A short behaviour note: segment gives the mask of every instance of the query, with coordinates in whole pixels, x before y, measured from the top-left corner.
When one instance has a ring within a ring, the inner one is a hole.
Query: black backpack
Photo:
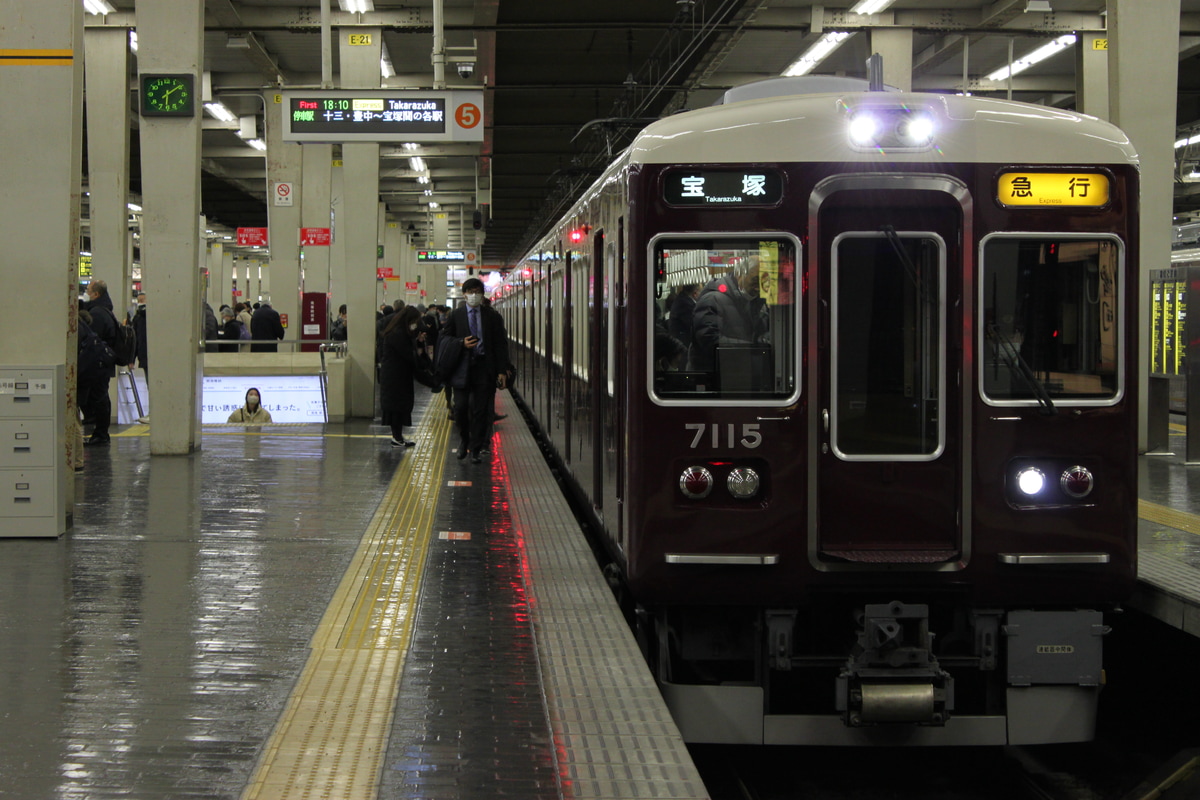
[[[112,348],[116,364],[120,366],[130,366],[134,364],[137,354],[137,334],[132,325],[117,325],[117,333]]]
[[[116,362],[112,349],[84,323],[80,321],[78,332],[78,362],[77,366],[78,382],[82,385],[89,385],[95,380],[106,375]]]

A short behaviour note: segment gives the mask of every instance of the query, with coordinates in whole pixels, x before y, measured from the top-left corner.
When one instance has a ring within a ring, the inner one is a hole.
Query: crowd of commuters
[[[485,298],[483,281],[472,277],[463,283],[464,302],[454,309],[448,306],[410,306],[400,300],[381,306],[376,322],[376,355],[381,421],[391,432],[391,447],[405,448],[416,444],[403,430],[412,426],[417,382],[444,396],[448,412],[458,431],[457,457],[479,463],[489,451],[496,416],[494,406],[496,390],[507,388],[513,375],[504,321]],[[136,335],[136,354],[127,366],[140,366],[148,377],[148,356],[145,293],[140,293],[119,322],[104,280],[94,280],[87,286],[86,300],[80,300],[78,382],[78,404],[85,426],[92,426],[84,445],[108,445],[112,412],[108,386],[119,365],[115,356],[121,324],[131,326]],[[212,352],[276,352],[285,334],[279,314],[267,303],[239,304],[221,306],[218,313],[204,302],[206,351]],[[258,388],[248,389],[244,405],[229,416],[228,423],[264,424],[273,422]],[[330,340],[345,341],[348,337],[347,307],[343,303],[330,330]]]

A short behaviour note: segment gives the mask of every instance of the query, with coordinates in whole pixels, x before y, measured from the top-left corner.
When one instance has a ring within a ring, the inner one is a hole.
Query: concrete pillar
[[[379,173],[379,144],[346,143],[342,145],[344,174],[343,201],[339,209],[339,229],[345,236],[346,289],[348,311],[348,381],[347,416],[370,418],[374,416],[375,349],[374,314],[376,291],[376,257],[378,237]],[[338,32],[341,87],[351,89],[379,89],[381,28],[356,28]],[[370,35],[371,46],[351,46],[348,41],[350,32]]]
[[[222,304],[231,304],[232,292],[230,277],[224,271],[224,244],[220,241],[213,241],[208,245],[206,259],[209,276],[209,282],[208,301],[217,312]]]
[[[1140,310],[1149,308],[1149,271],[1169,266],[1172,237],[1173,186],[1176,94],[1175,76],[1178,70],[1177,42],[1179,37],[1180,0],[1108,0],[1109,51],[1109,102],[1112,122],[1127,132],[1141,160],[1140,256],[1138,294]],[[1138,337],[1139,357],[1139,449],[1144,452],[1148,447],[1147,415],[1149,348],[1149,314],[1143,314]]]
[[[281,97],[269,93],[264,97],[267,177],[271,197],[268,201],[268,215],[270,262],[263,265],[263,281],[259,281],[255,259],[250,281],[256,290],[250,302],[257,301],[259,293],[266,296],[270,287],[275,287],[269,302],[277,312],[288,317],[285,340],[298,340],[299,322],[300,264],[299,231],[304,190],[302,180],[302,145],[282,140],[283,106]],[[293,188],[288,206],[274,189],[279,182],[291,183]],[[291,347],[283,347],[280,352],[291,352]]]
[[[1109,119],[1108,32],[1087,32],[1080,34],[1076,48],[1076,67],[1077,95],[1076,110],[1103,119]]]
[[[331,213],[334,224],[334,237],[329,249],[330,261],[330,283],[332,296],[331,305],[335,313],[339,305],[347,302],[346,284],[345,237],[340,227],[344,218],[343,213],[344,172],[342,159],[338,157],[331,162],[331,192],[330,197]]]
[[[331,212],[332,144],[304,143],[302,147],[302,189],[300,220],[301,227],[333,228]],[[328,293],[330,289],[330,246],[303,247],[303,291]]]
[[[5,254],[0,259],[0,282],[28,302],[7,302],[0,320],[1,363],[17,365],[66,365],[66,413],[55,425],[65,432],[66,446],[58,456],[59,468],[73,476],[74,459],[83,459],[77,448],[76,393],[77,314],[82,146],[83,66],[83,10],[75,0],[48,0],[36,4],[17,0],[0,0],[0,107],[23,112],[0,114],[0,150],[3,154],[3,185],[9,189],[0,193],[0,240]],[[67,479],[66,512],[72,511],[74,481]]]
[[[879,53],[883,59],[884,83],[898,88],[905,92],[912,90],[912,63],[913,31],[909,28],[875,28],[870,31],[872,53]]]
[[[140,125],[143,206],[142,259],[149,309],[147,320],[149,347],[156,368],[148,381],[154,409],[150,436],[151,454],[188,454],[198,447],[203,362],[198,355],[203,331],[202,297],[198,264],[201,244],[200,211],[200,155],[202,106],[196,101],[192,117],[142,117]],[[203,67],[204,0],[138,0],[139,73],[191,73],[198,95]]]
[[[86,83],[89,213],[89,233],[94,277],[106,280],[118,320],[122,322],[131,298],[131,261],[128,248],[129,125],[129,63],[128,30],[121,28],[85,30],[84,41],[86,55],[85,74]]]

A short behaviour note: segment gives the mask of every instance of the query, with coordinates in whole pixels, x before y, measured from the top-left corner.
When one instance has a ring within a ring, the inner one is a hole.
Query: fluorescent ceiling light
[[[792,77],[804,75],[811,71],[838,48],[841,44],[853,34],[848,32],[833,32],[825,34],[781,74],[787,77]]]
[[[1177,140],[1174,145],[1175,149],[1179,149],[1183,147],[1191,145],[1200,142],[1200,134],[1196,134],[1186,138]]]
[[[1071,34],[1062,36],[1024,56],[1015,60],[1011,66],[1011,75],[1015,75],[1044,60],[1074,45],[1077,39],[1076,35]],[[996,82],[1006,80],[1010,75],[1010,68],[1006,66],[986,76],[986,80]]]
[[[415,172],[425,172],[426,166],[422,158],[418,156],[414,156],[409,159],[411,169]]]
[[[374,10],[372,0],[338,0],[339,7],[344,11],[359,13],[363,13]]]
[[[137,213],[142,213],[142,208],[140,205],[133,203],[127,203],[127,208],[131,211]]]
[[[850,12],[855,14],[864,15],[872,15],[881,12],[891,5],[896,0],[861,0],[857,4],[851,7]]]
[[[234,114],[219,101],[205,103],[205,109],[215,118],[224,122],[234,122],[238,117]]]
[[[252,139],[247,141],[250,146],[259,151],[266,151],[267,147],[266,143],[259,139]]]
[[[106,0],[83,0],[84,10],[93,15],[104,15],[115,12],[115,8]]]

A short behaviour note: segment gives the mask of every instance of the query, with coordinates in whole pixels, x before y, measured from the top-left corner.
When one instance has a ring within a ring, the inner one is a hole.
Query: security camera
[[[473,75],[475,67],[475,63],[471,61],[464,61],[456,63],[457,71],[460,78],[469,78]]]

